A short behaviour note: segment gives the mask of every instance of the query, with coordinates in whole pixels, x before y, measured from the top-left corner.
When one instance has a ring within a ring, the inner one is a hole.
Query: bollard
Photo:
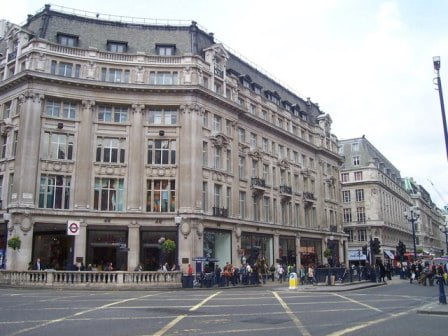
[[[297,274],[293,272],[290,273],[289,284],[289,289],[297,289],[298,281]]]
[[[437,283],[439,286],[439,303],[442,304],[447,304],[445,292],[444,287],[444,280],[442,276],[440,275],[436,275]]]

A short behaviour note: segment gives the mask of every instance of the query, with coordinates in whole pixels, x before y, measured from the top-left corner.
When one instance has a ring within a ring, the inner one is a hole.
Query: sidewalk
[[[448,305],[446,304],[441,304],[437,302],[433,302],[422,307],[418,310],[417,309],[417,313],[422,314],[445,315],[448,315]]]
[[[260,286],[271,288],[277,290],[287,291],[310,292],[339,292],[350,291],[368,288],[386,285],[388,283],[378,283],[367,281],[358,281],[351,283],[336,283],[330,286],[326,284],[322,283],[311,285],[312,284],[298,285],[296,289],[289,289],[289,282],[287,281],[281,284],[278,282],[269,282],[266,284]]]

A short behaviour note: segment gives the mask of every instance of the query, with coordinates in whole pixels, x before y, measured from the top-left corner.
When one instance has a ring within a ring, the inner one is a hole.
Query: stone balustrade
[[[181,278],[183,273],[178,271],[172,272],[133,272],[115,271],[111,272],[97,271],[55,271],[51,270],[41,271],[10,271],[2,270],[0,273],[0,286],[26,287],[43,288],[67,288],[74,289],[87,288],[108,290],[115,289],[165,289],[169,288],[173,289],[182,287]]]

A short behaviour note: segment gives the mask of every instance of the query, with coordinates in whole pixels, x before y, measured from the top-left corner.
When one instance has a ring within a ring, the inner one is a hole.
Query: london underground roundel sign
[[[80,222],[79,221],[75,221],[69,220],[67,223],[67,235],[78,235],[79,233],[80,226]]]

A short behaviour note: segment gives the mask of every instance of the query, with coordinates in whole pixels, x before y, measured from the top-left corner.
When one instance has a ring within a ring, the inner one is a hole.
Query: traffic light
[[[375,254],[380,254],[380,250],[381,246],[380,242],[378,238],[374,238],[374,240],[372,242],[372,253]]]
[[[404,256],[404,255],[406,252],[406,245],[401,241],[399,241],[397,248],[397,252],[399,256]]]

